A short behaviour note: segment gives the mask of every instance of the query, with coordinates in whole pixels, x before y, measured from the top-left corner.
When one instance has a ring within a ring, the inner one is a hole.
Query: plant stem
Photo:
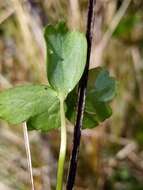
[[[66,123],[65,119],[64,104],[64,99],[62,98],[60,98],[60,110],[61,126],[61,138],[60,151],[59,155],[58,168],[57,179],[57,183],[56,190],[62,190],[63,182],[63,177],[64,165],[66,153],[66,146],[67,142],[65,141],[67,141],[66,132]]]
[[[81,135],[81,130],[83,121],[83,117],[85,105],[86,91],[88,78],[88,74],[90,59],[91,50],[92,40],[92,29],[93,11],[96,0],[89,0],[88,15],[87,24],[87,28],[86,35],[88,47],[87,50],[87,59],[85,69],[79,84],[78,97],[77,114],[75,127],[74,132],[73,146],[71,158],[69,172],[66,189],[68,190],[72,190],[73,189],[76,173],[77,168],[77,164],[78,158],[77,160],[79,150]]]

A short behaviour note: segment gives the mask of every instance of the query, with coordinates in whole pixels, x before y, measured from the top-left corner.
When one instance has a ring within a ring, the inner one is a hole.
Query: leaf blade
[[[24,86],[20,86],[6,90],[6,91],[0,93],[0,118],[3,119],[12,124],[18,124],[22,122],[27,121],[30,117],[41,113],[47,110],[47,108],[51,106],[54,101],[58,101],[57,94],[56,92],[46,85],[26,85]]]
[[[109,101],[111,101],[115,95],[116,91],[116,82],[114,78],[109,76],[109,75],[108,71],[102,68],[97,68],[89,71],[89,80],[87,90],[87,94],[85,104],[85,111],[83,121],[83,129],[90,128],[90,129],[95,127],[108,118],[112,115],[112,110],[109,104]],[[76,109],[77,91],[75,88],[68,96],[66,100],[67,104],[67,112],[66,114],[68,119],[73,123],[75,119],[76,113],[75,114]]]
[[[60,23],[54,27],[50,26],[45,27],[45,34],[44,34],[46,42],[47,48],[47,73],[49,82],[52,87],[57,91],[65,96],[72,90],[80,79],[84,70],[86,60],[87,44],[85,36],[82,33],[73,31],[71,32],[68,31],[63,23]]]
[[[60,108],[59,101],[57,104],[57,102],[53,104],[50,109],[45,112],[30,118],[27,122],[28,130],[35,130],[33,129],[39,130],[43,132],[47,132],[60,127]]]

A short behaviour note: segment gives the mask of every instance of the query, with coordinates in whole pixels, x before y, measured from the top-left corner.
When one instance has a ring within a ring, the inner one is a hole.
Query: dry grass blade
[[[31,186],[32,188],[30,189],[34,190],[35,189],[34,186],[33,174],[32,165],[31,156],[30,145],[29,140],[27,127],[26,123],[23,123],[23,127],[24,139],[26,151],[27,156],[27,160],[29,169],[31,182]]]
[[[13,8],[9,8],[9,9],[5,11],[1,16],[0,14],[0,24],[1,24],[13,14],[15,10]]]
[[[102,61],[102,58],[104,50],[108,44],[109,40],[111,39],[112,35],[117,27],[122,18],[126,12],[132,0],[124,0],[119,10],[114,17],[109,26],[108,29],[103,36],[102,40],[101,41],[97,46],[95,49],[95,51],[92,55],[92,59],[90,65],[90,69],[94,68],[100,65],[101,65]]]
[[[26,13],[25,13],[21,3],[19,0],[11,0],[12,4],[12,5],[14,8],[16,12],[17,19],[20,26],[21,31],[23,38],[24,44],[25,42],[25,47],[26,47],[30,57],[31,56],[33,55],[33,43],[31,34],[28,24],[28,19]]]
[[[79,1],[77,0],[70,0],[69,3],[70,3],[69,18],[69,22],[71,26],[71,28],[78,29],[82,28],[81,27],[81,15],[79,7]]]
[[[31,16],[28,10],[28,5],[29,7],[28,1],[12,0],[11,1],[11,6],[15,9],[15,13],[18,25],[20,30],[23,43],[24,49],[26,53],[28,61],[26,62],[28,63],[27,65],[30,69],[34,71],[36,80],[45,81],[45,77],[40,73],[44,72],[44,68],[43,67],[41,63],[40,65],[40,58],[42,63],[43,61],[43,55],[44,57],[43,49],[41,45],[41,42],[43,46],[43,44],[41,32],[41,28],[37,30],[35,23],[35,18],[31,18]],[[38,38],[36,35],[37,39],[41,40],[39,45],[38,42],[34,38],[34,36],[37,31]],[[34,25],[34,28],[35,32],[31,31],[33,30],[33,26],[31,25]],[[37,47],[40,46],[39,48]],[[35,29],[36,27],[36,31]],[[42,56],[40,55],[42,54]],[[39,49],[40,48],[42,49]],[[41,54],[40,53],[41,51]],[[39,72],[40,71],[42,72]]]
[[[117,13],[114,17],[110,24],[108,29],[104,35],[102,41],[102,45],[104,49],[108,43],[108,42],[110,39],[113,33],[121,20],[130,4],[132,0],[124,0],[121,6],[121,7]]]

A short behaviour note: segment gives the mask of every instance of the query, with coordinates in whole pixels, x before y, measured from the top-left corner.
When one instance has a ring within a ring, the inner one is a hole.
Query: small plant
[[[66,117],[72,122],[74,122],[77,92],[77,87],[76,86],[80,79],[83,73],[86,61],[87,49],[87,43],[85,35],[76,31],[69,31],[64,22],[61,22],[55,26],[49,25],[45,28],[44,35],[47,47],[47,76],[49,85],[27,85],[15,87],[7,90],[0,93],[0,118],[5,120],[11,124],[19,124],[26,121],[29,130],[39,130],[43,132],[48,132],[54,129],[57,129],[61,127],[61,141],[59,157],[57,177],[57,190],[61,190],[63,185],[63,178],[64,164],[66,153],[66,143],[67,139],[66,134]],[[116,85],[115,81],[104,68],[97,68],[89,71],[89,80],[85,105],[84,128],[92,128],[96,126],[107,118],[111,116],[112,111],[108,103],[112,100],[115,94]]]

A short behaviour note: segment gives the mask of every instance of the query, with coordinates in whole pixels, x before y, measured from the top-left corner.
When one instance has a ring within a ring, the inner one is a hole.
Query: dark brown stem
[[[78,154],[79,150],[81,136],[81,132],[83,120],[83,117],[85,105],[86,91],[88,78],[88,74],[90,59],[91,50],[92,40],[92,23],[94,7],[96,0],[89,0],[88,14],[87,25],[87,30],[86,35],[88,47],[87,50],[87,59],[85,69],[82,77],[79,84],[78,98],[77,111],[77,115],[75,127],[74,132],[73,146],[71,158],[69,170],[68,180],[67,181],[67,185],[66,189],[68,190],[72,190],[74,185],[76,173],[77,167]]]

